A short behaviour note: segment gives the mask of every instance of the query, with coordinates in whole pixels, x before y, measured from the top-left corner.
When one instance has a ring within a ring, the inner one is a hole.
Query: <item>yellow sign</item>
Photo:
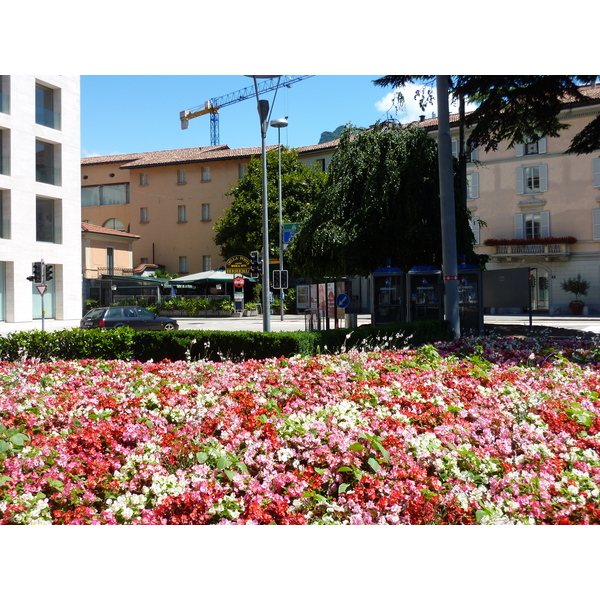
[[[250,260],[246,257],[241,255],[237,255],[230,258],[226,261],[226,273],[233,274],[243,274],[250,273]]]

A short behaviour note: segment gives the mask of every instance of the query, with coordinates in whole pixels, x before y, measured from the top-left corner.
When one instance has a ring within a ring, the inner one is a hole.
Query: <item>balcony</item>
[[[576,238],[571,237],[563,238],[546,238],[526,240],[522,239],[503,240],[497,239],[490,239],[485,241],[485,246],[491,246],[493,250],[489,257],[496,262],[524,262],[534,258],[545,261],[568,261],[571,253],[571,245],[577,242]]]
[[[114,267],[115,268],[104,267],[88,268],[90,267],[84,269],[84,278],[89,279],[95,279],[108,278],[112,276],[131,276],[136,275],[132,268],[124,268]]]

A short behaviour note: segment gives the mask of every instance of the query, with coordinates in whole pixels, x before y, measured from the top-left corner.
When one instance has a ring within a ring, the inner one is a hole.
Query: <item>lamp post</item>
[[[283,227],[282,204],[282,185],[281,162],[281,143],[280,139],[281,129],[288,126],[288,122],[285,118],[272,120],[270,123],[271,126],[277,128],[278,136],[278,191],[279,213],[279,268],[282,272],[284,268],[283,259]],[[280,290],[280,318],[282,322],[284,319],[284,301],[285,293],[283,287]]]
[[[275,76],[262,76],[252,75],[254,83],[261,129],[262,159],[262,184],[263,230],[262,274],[263,284],[262,294],[263,314],[263,332],[270,332],[270,311],[269,284],[270,280],[269,257],[268,209],[267,186],[266,134],[268,127],[269,105],[268,100],[260,100],[257,79],[262,78],[271,78]]]

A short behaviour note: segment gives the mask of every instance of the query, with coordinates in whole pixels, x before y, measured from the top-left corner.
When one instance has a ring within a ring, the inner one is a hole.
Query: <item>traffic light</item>
[[[276,289],[280,289],[281,287],[281,277],[280,279],[281,271],[279,270],[274,270],[273,273],[273,288]]]
[[[252,251],[250,254],[251,265],[250,266],[251,272],[250,274],[253,279],[259,278],[262,274],[262,262],[258,251]]]
[[[53,265],[49,264],[45,264],[45,281],[49,281],[53,279]]]
[[[288,271],[283,269],[280,273],[280,285],[281,289],[287,289],[288,287]]]
[[[42,263],[40,262],[36,262],[34,263],[33,264],[33,274],[32,276],[27,278],[35,283],[42,283]]]

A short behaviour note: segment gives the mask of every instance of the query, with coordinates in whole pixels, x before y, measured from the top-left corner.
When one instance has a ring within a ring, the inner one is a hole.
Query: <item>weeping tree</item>
[[[385,129],[378,125],[370,130],[354,135],[348,128],[343,132],[338,149],[332,159],[325,188],[318,203],[311,211],[304,214],[303,226],[292,241],[289,258],[295,270],[306,277],[365,276],[389,262],[405,271],[416,265],[440,265],[442,258],[438,160],[436,143],[422,128],[412,127]],[[474,239],[469,222],[469,212],[458,188],[458,177],[455,177],[457,240],[458,255],[464,255],[468,262],[479,264],[482,259],[473,252]]]

